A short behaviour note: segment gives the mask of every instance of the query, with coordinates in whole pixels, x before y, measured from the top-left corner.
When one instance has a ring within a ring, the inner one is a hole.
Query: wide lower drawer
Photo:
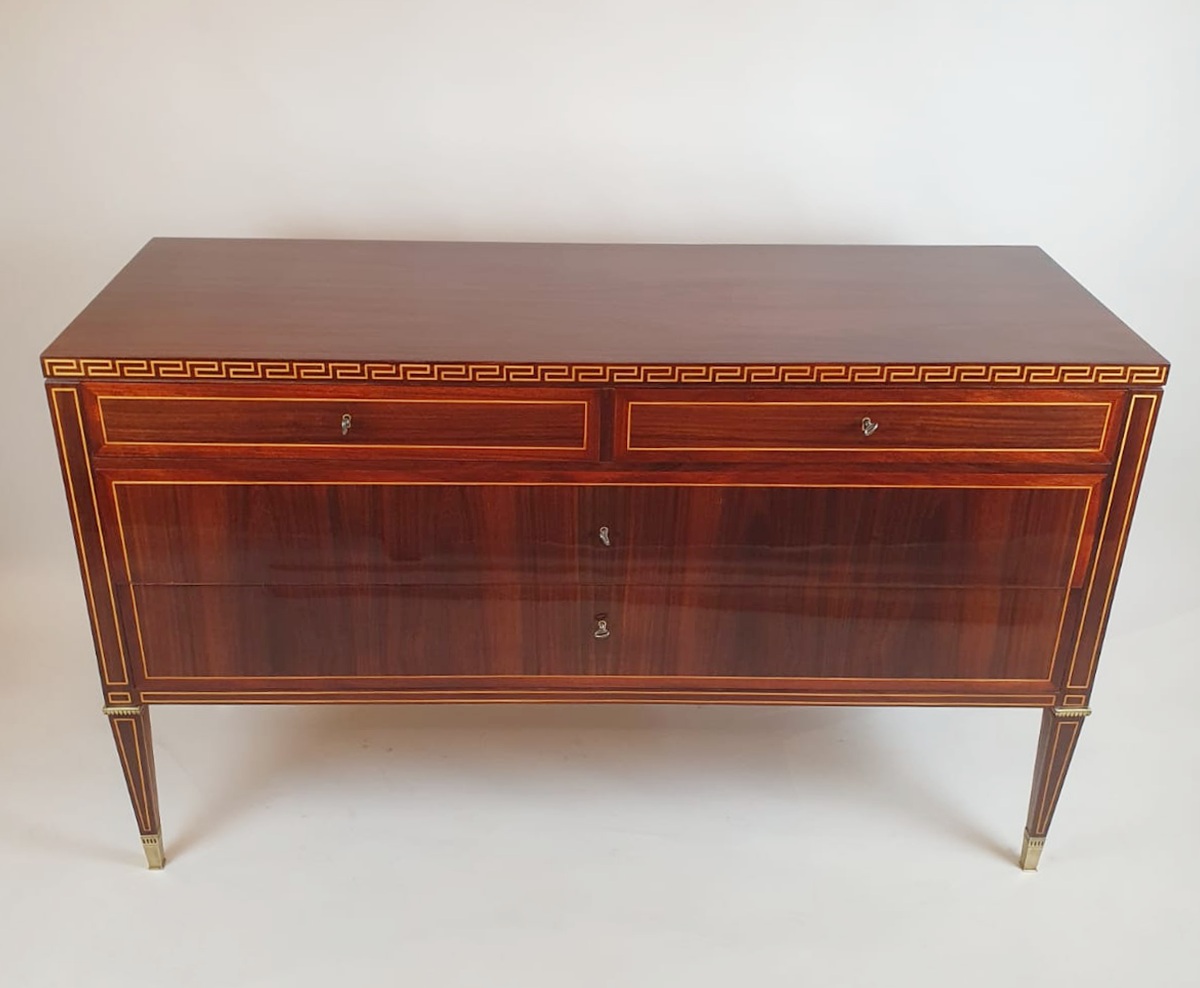
[[[300,397],[292,387],[286,394],[266,388],[232,388],[224,386],[166,394],[159,388],[128,385],[93,385],[86,387],[99,452],[117,455],[162,455],[177,452],[214,455],[249,452],[294,457],[308,453],[324,456],[341,451],[365,455],[375,452],[412,457],[584,460],[598,456],[598,398],[594,391],[561,389],[405,388],[402,397],[379,398],[378,392],[356,388],[307,389]]]
[[[126,563],[129,582],[181,584],[407,584],[578,583],[788,586],[797,583],[1061,587],[1083,579],[1098,502],[1094,477],[1047,477],[977,480],[974,485],[845,486],[593,485],[420,484],[414,483],[311,484],[116,480],[111,484],[121,542],[113,551]]]
[[[644,390],[625,390],[618,394],[615,436],[617,458],[635,461],[787,460],[834,451],[861,459],[906,457],[930,461],[998,461],[1039,458],[1052,462],[1105,462],[1112,456],[1118,415],[1112,414],[1122,394],[1114,391],[1021,390],[1013,391],[925,390],[916,394],[896,389]]]
[[[1047,680],[1050,675],[1065,598],[1061,590],[1015,589],[799,587],[795,588],[413,587],[144,586],[131,588],[134,623],[146,679],[188,679],[529,676],[868,678],[872,679]]]

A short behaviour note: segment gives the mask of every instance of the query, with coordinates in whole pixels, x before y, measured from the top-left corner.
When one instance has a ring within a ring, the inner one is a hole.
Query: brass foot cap
[[[155,870],[162,869],[166,863],[160,835],[143,835],[141,839],[149,868]]]
[[[1036,871],[1045,842],[1045,838],[1032,837],[1026,832],[1024,836],[1019,863],[1022,869],[1028,871]]]

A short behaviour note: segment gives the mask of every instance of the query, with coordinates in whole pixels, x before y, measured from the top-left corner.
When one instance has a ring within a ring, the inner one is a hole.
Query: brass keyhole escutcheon
[[[346,436],[350,430],[352,422],[351,414],[347,413],[341,417],[341,432],[343,436]]]

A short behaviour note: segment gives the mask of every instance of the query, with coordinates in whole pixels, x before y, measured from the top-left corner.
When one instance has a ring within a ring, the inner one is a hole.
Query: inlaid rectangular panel
[[[422,484],[409,482],[345,484],[114,481],[123,556],[133,582],[172,584],[397,584],[564,583],[790,585],[796,583],[964,586],[975,585],[1063,587],[1081,579],[1089,557],[1099,478],[1080,475],[1029,486],[815,486]]]
[[[793,677],[892,679],[1047,680],[1062,616],[1063,593],[1043,589],[790,587],[470,587],[134,586],[137,632],[148,679],[228,679],[242,677],[436,677],[440,676]]]
[[[1111,458],[1119,391],[1005,391],[824,389],[722,389],[625,390],[618,394],[615,437],[617,457],[632,460],[720,460],[787,459],[819,452],[873,458],[904,451],[927,461],[1043,459],[1049,462],[1104,462]]]
[[[98,452],[117,455],[217,454],[320,455],[385,453],[424,457],[582,460],[596,458],[598,447],[597,393],[586,390],[561,390],[406,388],[403,394],[385,398],[370,390],[339,388],[311,389],[298,395],[297,389],[212,389],[210,393],[184,389],[175,394],[127,385],[97,385],[90,388]]]

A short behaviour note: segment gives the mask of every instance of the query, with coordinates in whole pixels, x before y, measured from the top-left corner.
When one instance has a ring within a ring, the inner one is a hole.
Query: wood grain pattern
[[[182,481],[156,484],[115,482],[115,501],[131,580],[146,584],[565,584],[785,586],[799,584],[1065,587],[1086,565],[1087,548],[1081,537],[1093,489],[1081,480],[1062,488],[817,487],[492,485],[186,483]]]
[[[47,384],[47,394],[80,569],[95,651],[103,686],[126,686],[131,682],[113,587],[112,569],[101,533],[101,523],[95,481],[88,453],[83,416],[77,389]]]
[[[151,242],[43,354],[51,412],[108,711],[140,830],[148,838],[159,830],[146,703],[639,702],[1026,706],[1046,709],[1027,833],[1040,842],[1054,812],[1091,690],[1168,364],[1037,249],[535,245],[159,240]]]
[[[250,585],[344,585],[524,583],[573,584],[594,573],[601,555],[587,502],[590,489],[567,486],[476,486],[383,484],[324,485],[216,484],[118,484],[115,493],[131,576],[136,583]]]
[[[150,586],[135,588],[148,679],[211,678],[235,687],[238,677],[549,676],[788,677],[1047,680],[1059,621],[1062,593],[1043,589],[869,588],[803,587],[784,590],[735,587],[608,588],[568,586],[391,586]],[[606,620],[612,637],[598,641],[593,635],[600,619]]]
[[[824,485],[771,487],[709,486],[615,486],[594,493],[591,515],[609,527],[611,546],[602,558],[609,562],[610,582],[620,585],[707,586],[985,586],[1061,588],[1080,581],[1091,549],[1086,537],[1094,490],[1087,477],[1044,479],[1034,487],[943,486],[910,478],[909,485],[890,487]]]
[[[296,361],[328,374],[340,362],[353,376],[364,362],[503,366],[784,365],[1096,366],[1165,368],[1166,361],[1036,247],[975,247],[507,244],[157,239],[151,241],[43,354],[49,360],[185,361],[220,372],[221,362],[243,360],[250,373],[297,375]]]
[[[1122,401],[1120,392],[1012,392],[950,391],[917,396],[894,389],[816,391],[812,389],[704,390],[675,389],[669,392],[622,390],[616,409],[617,457],[638,460],[786,460],[807,454],[835,452],[857,459],[885,459],[898,453],[923,462],[944,460],[1000,462],[1034,458],[1049,462],[1103,462],[1111,458],[1116,433],[1113,410]],[[868,435],[862,424],[869,419],[872,431]]]
[[[1097,536],[1098,544],[1097,557],[1085,595],[1070,667],[1065,680],[1067,686],[1090,695],[1108,618],[1157,416],[1161,394],[1142,392],[1131,397],[1107,508]]]
[[[1056,716],[1053,710],[1043,711],[1026,830],[1031,837],[1044,838],[1048,832],[1083,725],[1083,718],[1065,718]]]
[[[136,711],[108,717],[140,833],[144,835],[160,834],[161,830],[150,719],[148,711],[143,707]]]
[[[784,705],[793,706],[1007,707],[1045,708],[1056,702],[1054,692],[997,691],[993,688],[974,694],[957,682],[948,690],[904,688],[895,690],[874,679],[870,689],[836,689],[791,691],[779,682],[766,681],[761,688],[693,688],[681,683],[667,683],[665,690],[621,689],[608,682],[600,688],[557,688],[541,684],[506,690],[485,682],[481,688],[428,689],[362,688],[347,682],[324,685],[330,688],[283,688],[275,681],[267,680],[267,689],[237,689],[202,690],[186,684],[183,689],[157,688],[144,692],[146,702],[196,705],[219,704],[369,704],[392,703],[438,704],[556,703],[623,704],[634,703],[760,706]]]
[[[489,389],[449,392],[445,389],[411,389],[401,398],[382,399],[361,390],[329,389],[298,392],[278,389],[195,390],[165,396],[145,387],[86,389],[94,408],[99,452],[116,455],[229,455],[236,447],[256,455],[365,455],[375,451],[387,456],[434,456],[444,458],[596,459],[597,452],[597,396],[593,391],[541,392]]]

